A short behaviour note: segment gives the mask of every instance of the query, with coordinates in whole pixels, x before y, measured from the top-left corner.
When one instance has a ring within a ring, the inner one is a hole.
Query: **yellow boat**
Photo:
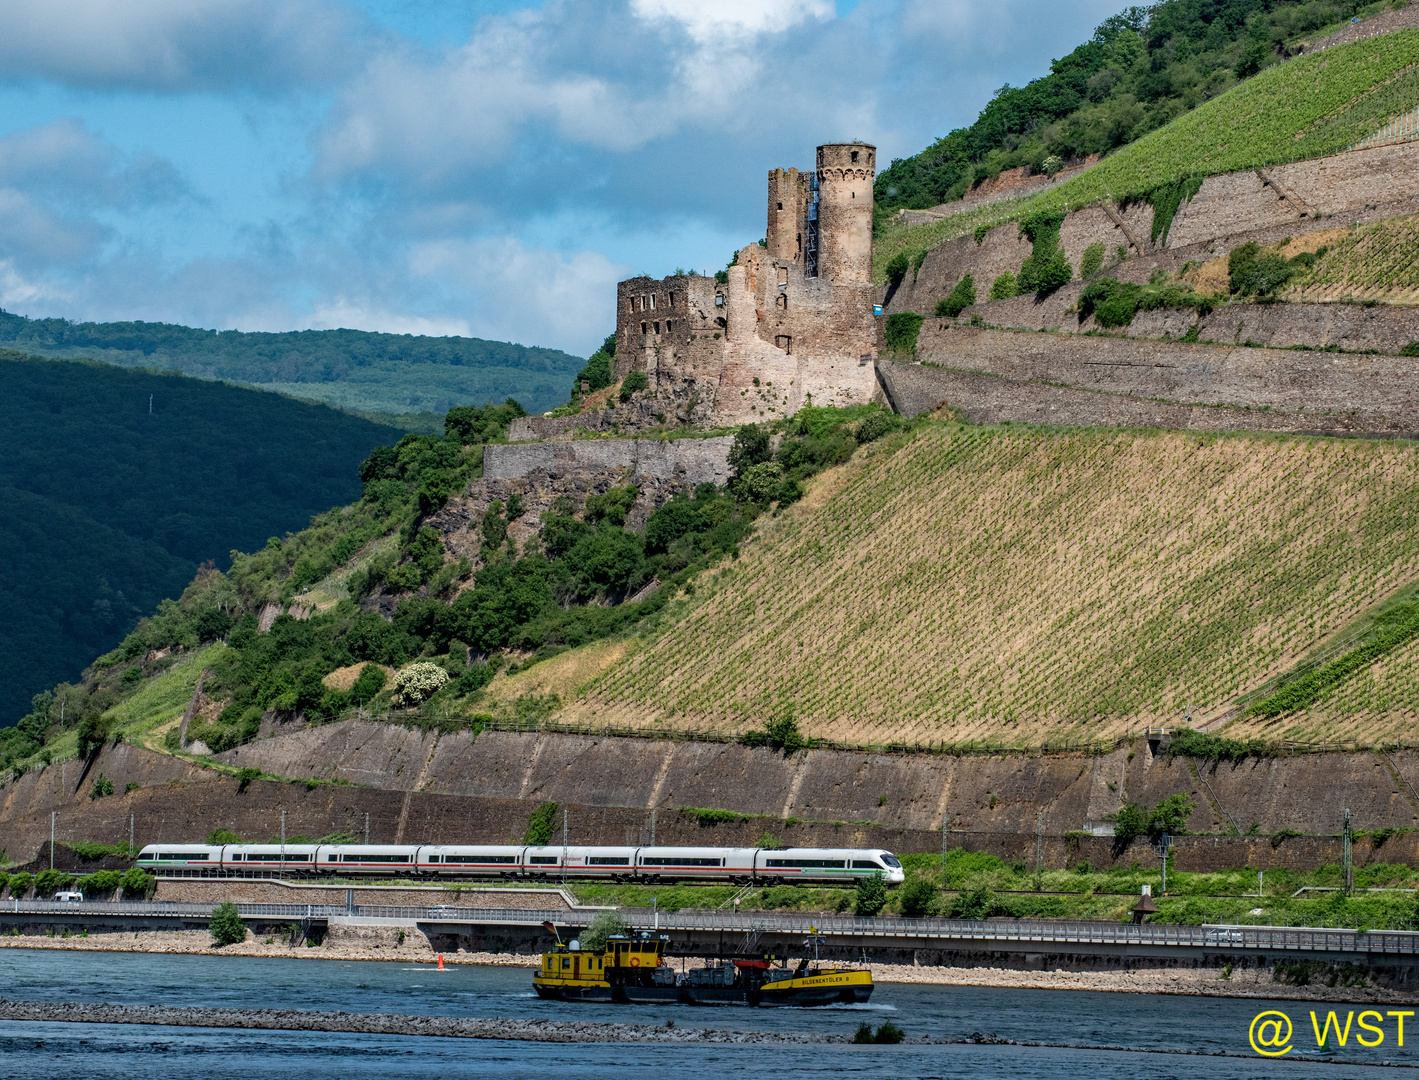
[[[805,958],[793,969],[770,958],[728,958],[708,960],[705,965],[679,974],[665,963],[666,938],[643,933],[610,937],[601,951],[580,950],[564,943],[543,954],[540,969],[534,974],[533,987],[540,998],[558,1000],[590,1000],[629,1003],[742,1004],[756,1006],[806,1006],[868,1002],[874,987],[869,969],[814,966]]]

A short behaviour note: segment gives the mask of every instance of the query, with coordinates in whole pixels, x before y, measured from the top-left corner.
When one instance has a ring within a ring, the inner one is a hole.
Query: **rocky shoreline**
[[[848,1042],[847,1036],[815,1033],[739,1031],[636,1024],[585,1023],[572,1021],[532,1020],[281,1010],[262,1010],[13,1001],[0,998],[0,1020],[44,1022],[126,1024],[257,1030],[309,1031],[567,1043],[631,1043],[816,1044]]]

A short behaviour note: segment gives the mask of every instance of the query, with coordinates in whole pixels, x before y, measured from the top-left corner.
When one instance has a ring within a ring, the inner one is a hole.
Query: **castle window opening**
[[[649,298],[649,306],[651,310],[655,310],[656,306],[656,298],[653,293]]]
[[[642,329],[641,331],[644,336],[648,331],[648,326],[647,322],[643,321],[641,325]]]
[[[661,332],[661,325],[658,320],[655,324],[655,332],[658,336]]]
[[[859,151],[854,150],[850,152],[850,158],[853,163],[857,162],[859,158]]]
[[[673,309],[675,306],[675,295],[673,291],[669,293],[669,306]]]
[[[781,201],[777,203],[777,209],[780,211],[784,210],[783,209],[783,204]]]
[[[791,353],[791,337],[786,335],[779,335],[775,337],[775,346],[786,353]]]

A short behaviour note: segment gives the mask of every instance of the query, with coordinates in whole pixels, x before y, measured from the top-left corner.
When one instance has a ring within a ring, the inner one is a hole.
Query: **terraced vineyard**
[[[1326,253],[1304,276],[1294,279],[1285,297],[1290,300],[1318,302],[1335,301],[1345,296],[1357,300],[1382,300],[1401,303],[1419,303],[1419,214],[1351,229],[1329,244]]]
[[[1049,741],[1112,738],[1143,725],[1222,716],[1237,696],[1285,670],[1323,638],[1419,575],[1419,446],[1409,443],[1104,431],[972,428],[932,423],[869,448],[777,520],[678,611],[668,608],[661,633],[596,677],[566,718],[740,731],[791,715],[806,735],[861,742],[963,743],[979,739],[1031,747]],[[1418,699],[1410,647],[1386,666],[1405,673],[1369,685],[1357,677],[1316,704],[1316,715],[1362,709],[1366,732]],[[1276,737],[1297,728],[1296,717],[1246,723]]]
[[[1404,30],[1301,56],[1270,68],[1112,154],[1091,169],[1054,188],[1008,206],[999,204],[922,226],[891,226],[879,237],[874,254],[879,279],[885,281],[885,264],[900,251],[913,255],[987,224],[1020,219],[1038,210],[1081,207],[1104,200],[1138,196],[1187,177],[1203,177],[1339,153],[1380,130],[1385,124],[1419,107],[1419,30]]]

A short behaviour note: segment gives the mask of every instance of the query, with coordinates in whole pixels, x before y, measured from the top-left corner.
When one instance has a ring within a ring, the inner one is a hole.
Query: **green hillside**
[[[0,499],[0,658],[8,675],[0,684],[0,723],[12,723],[27,711],[32,694],[63,680],[74,680],[96,654],[109,650],[164,597],[176,596],[204,560],[227,562],[232,547],[257,548],[269,537],[303,527],[312,515],[359,496],[358,465],[372,447],[398,437],[402,432],[320,406],[215,382],[86,362],[52,361],[4,350],[0,356]]]
[[[936,245],[984,226],[1023,219],[1037,212],[1081,207],[1109,198],[1116,202],[1137,199],[1173,209],[1193,192],[1186,183],[1206,176],[1332,154],[1346,149],[1396,116],[1413,111],[1419,103],[1419,30],[1405,30],[1300,56],[1273,66],[1108,155],[1095,167],[1039,195],[985,206],[921,226],[884,225],[874,252],[879,276],[885,281],[887,261],[904,253],[912,258]]]
[[[1355,17],[1365,18],[1391,6],[1385,2],[1359,3],[1348,0],[1165,0],[1150,7],[1133,7],[1104,21],[1087,42],[1051,65],[1050,73],[1019,88],[1003,87],[969,128],[955,130],[915,156],[897,160],[878,175],[874,201],[879,211],[928,207],[960,198],[975,183],[1021,165],[1043,175],[1049,157],[1062,161],[1115,151],[1229,90],[1242,80],[1273,65]]]
[[[49,318],[32,319],[0,311],[0,346],[62,358],[90,358],[124,366],[139,366],[255,386],[361,413],[442,415],[451,407],[515,398],[535,413],[564,404],[567,389],[584,361],[560,351],[471,338],[400,335],[344,330],[257,333],[205,330],[163,323],[79,323]]]
[[[1419,702],[1408,665],[1384,672],[1386,693],[1345,689],[1379,660],[1411,658],[1419,607],[1405,599],[1341,652],[1354,658],[1284,700],[1268,678],[1286,673],[1313,648],[1419,577],[1419,536],[1412,527],[1419,493],[1419,447],[1412,443],[1112,431],[973,428],[929,423],[899,443],[863,453],[792,512],[766,526],[739,558],[668,613],[657,632],[591,682],[567,718],[737,732],[792,718],[805,735],[859,743],[961,744],[978,740],[1024,746],[1122,736],[1143,726],[1222,717],[1256,689],[1242,727],[1255,736],[1307,738],[1341,729],[1351,738],[1402,737]],[[1364,705],[1360,723],[1337,725],[1335,706],[1352,700]],[[1321,728],[1304,717],[1312,705],[1327,709]]]
[[[766,430],[746,428],[735,456],[737,478],[730,491],[706,483],[656,509],[640,533],[624,527],[638,493],[627,484],[577,502],[561,499],[541,515],[540,534],[521,545],[509,537],[510,527],[526,510],[519,498],[493,502],[481,516],[479,561],[450,557],[436,523],[443,505],[480,476],[484,443],[500,437],[521,408],[512,404],[450,410],[443,437],[413,435],[371,451],[358,468],[364,491],[356,503],[320,514],[301,532],[233,554],[229,571],[205,567],[175,601],[166,601],[110,651],[94,660],[80,685],[47,690],[9,733],[0,731],[0,769],[34,758],[44,740],[49,754],[71,753],[98,732],[145,738],[196,677],[181,658],[220,639],[226,643],[204,654],[213,671],[203,690],[224,707],[188,729],[190,735],[218,751],[251,736],[268,710],[333,720],[360,706],[366,714],[394,710],[400,722],[470,727],[482,710],[506,711],[483,691],[499,673],[652,623],[676,591],[704,568],[734,554],[767,503],[787,505],[802,494],[802,483],[898,425],[896,418],[875,406],[843,410],[805,408],[789,426],[775,455]],[[368,668],[356,680],[352,667],[371,663],[422,672],[419,693],[387,683],[379,668]],[[263,631],[258,617],[270,604],[297,606],[304,617],[283,614]],[[507,708],[517,716],[546,704],[521,702]],[[349,679],[327,682],[341,668]]]

